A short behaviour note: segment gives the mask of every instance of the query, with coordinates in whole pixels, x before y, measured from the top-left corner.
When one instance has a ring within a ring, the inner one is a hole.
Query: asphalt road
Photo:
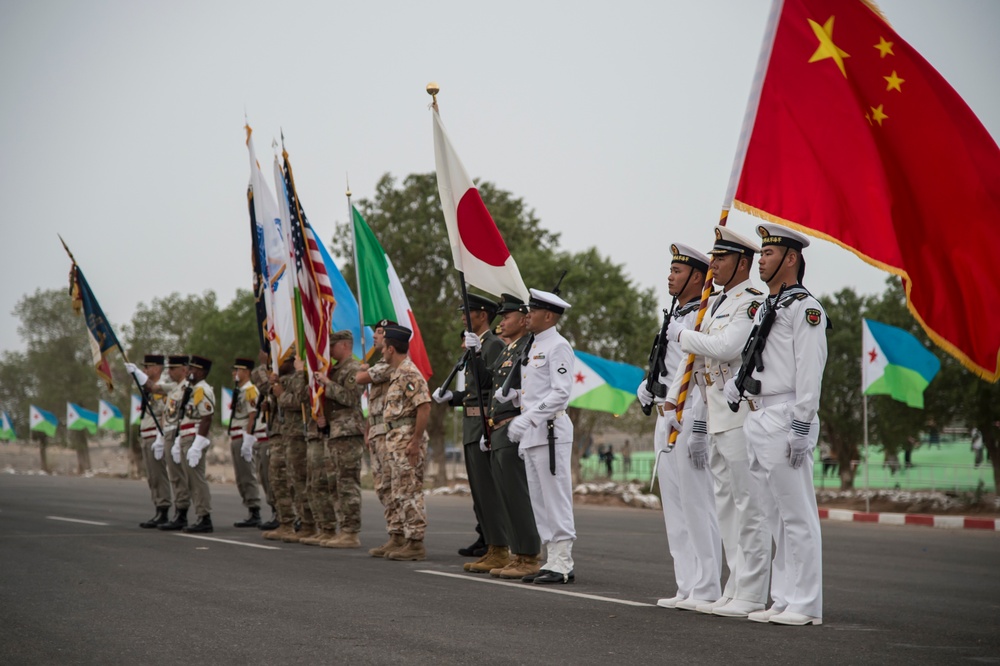
[[[516,583],[487,583],[491,578],[463,573],[455,549],[473,540],[471,499],[449,497],[429,498],[428,561],[402,564],[368,557],[365,550],[385,540],[380,508],[372,493],[364,493],[362,550],[343,551],[263,541],[257,531],[229,527],[244,515],[234,486],[213,486],[215,532],[213,541],[139,529],[137,524],[152,514],[145,483],[119,480],[0,475],[0,664],[347,663],[410,664],[655,663],[791,663],[884,664],[1000,663],[1000,533],[824,522],[825,624],[819,627],[780,627],[655,607],[655,599],[675,594],[661,515],[650,510],[577,507],[576,584],[553,589]]]

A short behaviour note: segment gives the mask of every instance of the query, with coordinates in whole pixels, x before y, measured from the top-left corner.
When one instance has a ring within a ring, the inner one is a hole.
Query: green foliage
[[[156,297],[148,304],[139,302],[130,324],[122,328],[123,338],[128,340],[128,352],[131,359],[138,362],[144,354],[151,353],[173,354],[196,353],[188,349],[188,343],[195,326],[207,316],[219,312],[215,292],[207,291],[200,295],[189,295],[183,296],[176,292],[164,297]]]
[[[213,367],[207,381],[214,387],[229,386],[233,384],[231,369],[235,357],[242,357],[256,360],[259,349],[259,343],[256,331],[256,317],[253,293],[247,289],[239,289],[231,303],[221,310],[212,310],[205,313],[192,327],[185,348],[192,353],[207,357],[213,361]]]

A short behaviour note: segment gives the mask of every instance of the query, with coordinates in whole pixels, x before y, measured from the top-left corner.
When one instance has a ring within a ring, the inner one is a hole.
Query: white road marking
[[[108,526],[110,523],[94,521],[55,516],[48,516],[45,518],[53,520],[67,522],[83,524],[101,526]]]
[[[486,583],[510,587],[516,589],[549,593],[632,606],[643,607],[656,607],[652,604],[613,598],[569,591],[534,585],[530,585],[520,582],[505,581],[492,578],[473,577],[467,575],[431,570],[417,570],[418,573],[422,573],[453,578],[474,582]]]
[[[280,550],[281,548],[273,546],[236,541],[211,537],[197,535],[178,533],[174,533],[178,536],[198,539],[248,547],[271,550]]]

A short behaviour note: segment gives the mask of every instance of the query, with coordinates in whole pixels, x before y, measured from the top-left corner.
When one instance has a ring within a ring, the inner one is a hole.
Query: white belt
[[[745,396],[749,404],[751,411],[757,411],[772,406],[794,401],[796,396],[794,392],[788,393],[754,397]]]
[[[229,435],[232,439],[242,438],[245,433],[244,429],[242,427],[238,427],[230,430]]]

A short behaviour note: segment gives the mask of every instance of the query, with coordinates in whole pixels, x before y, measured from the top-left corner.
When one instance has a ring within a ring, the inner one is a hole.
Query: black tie
[[[717,310],[721,305],[728,295],[724,292],[717,300],[714,304],[711,311],[711,315],[713,316]]]

